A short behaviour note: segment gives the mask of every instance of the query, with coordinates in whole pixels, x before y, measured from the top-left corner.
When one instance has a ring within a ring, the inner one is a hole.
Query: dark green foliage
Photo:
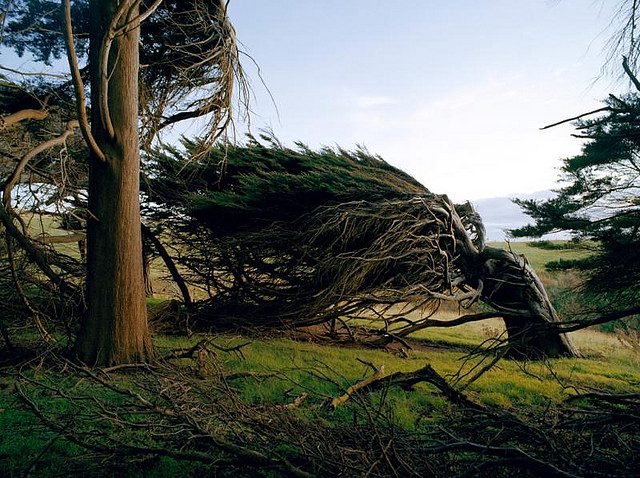
[[[579,155],[564,160],[561,177],[562,187],[555,198],[543,201],[515,200],[536,223],[512,231],[515,237],[539,237],[549,232],[567,231],[577,238],[586,238],[594,240],[598,246],[593,256],[586,259],[551,264],[550,268],[557,270],[572,267],[584,271],[588,278],[585,290],[592,296],[607,297],[617,307],[634,306],[640,299],[640,152],[640,96],[631,94],[621,99],[611,96],[607,101],[608,111],[602,116],[577,123],[578,137],[589,139]]]
[[[197,221],[209,225],[215,235],[221,236],[259,227],[273,220],[293,220],[319,207],[364,199],[374,201],[407,197],[411,195],[428,193],[427,189],[410,176],[363,149],[351,152],[340,148],[325,148],[315,151],[302,144],[296,149],[285,148],[272,138],[263,135],[264,144],[251,138],[246,146],[220,144],[211,150],[205,163],[190,163],[184,159],[200,148],[197,142],[184,140],[185,154],[171,147],[153,154],[151,200],[156,194],[162,197],[161,201],[190,215]]]
[[[165,0],[154,15],[142,24],[141,41],[141,64],[154,66],[146,69],[146,74],[151,75],[156,79],[170,80],[181,68],[188,66],[189,54],[201,53],[219,42],[219,38],[208,38],[195,29],[195,22],[191,22],[192,29],[187,31],[173,28],[177,22],[186,24],[187,18],[194,13],[194,0]],[[37,60],[50,65],[52,61],[67,57],[63,33],[65,27],[61,2],[57,0],[4,0],[0,11],[8,11],[4,43],[15,50],[20,57],[29,52]],[[72,24],[78,56],[82,58],[88,55],[89,21],[89,0],[71,0]],[[218,14],[219,2],[212,1],[201,3],[208,6],[207,14],[213,18]],[[142,1],[140,10],[145,11],[154,1]],[[176,46],[182,46],[181,51],[175,50]]]
[[[8,19],[3,40],[4,44],[14,49],[20,57],[26,52],[30,53],[36,61],[41,61],[49,65],[54,60],[66,56],[64,40],[62,34],[64,27],[64,20],[61,2],[56,0],[4,0],[1,11],[6,11]],[[89,5],[88,0],[71,0],[72,7],[71,11],[74,33],[80,37],[76,43],[76,47],[80,56],[88,54],[88,36],[89,28],[88,15]]]
[[[230,92],[236,85],[241,97],[246,100],[247,90],[239,63],[234,31],[226,16],[226,8],[222,1],[180,0],[164,0],[141,25],[140,62],[144,67],[140,69],[140,104],[142,115],[141,134],[146,147],[158,130],[184,120],[211,115],[210,123],[214,137],[220,134],[230,121],[228,117],[232,101]],[[6,2],[3,11],[7,11],[3,43],[21,55],[29,52],[36,60],[49,64],[66,56],[63,32],[65,27],[61,3],[57,1],[19,0]],[[89,0],[71,0],[72,25],[77,53],[81,63],[87,60],[89,47]],[[140,2],[140,13],[144,12],[153,4],[152,0]],[[89,74],[89,69],[84,67],[81,72],[86,78]]]
[[[541,240],[537,241],[530,241],[528,244],[532,247],[547,250],[567,250],[574,249],[578,248],[580,244],[580,240],[562,241],[558,241]]]
[[[405,300],[416,300],[433,305],[437,300],[427,294],[414,295],[421,286],[436,291],[449,290],[457,268],[452,263],[456,257],[451,229],[453,205],[444,197],[433,194],[405,173],[363,150],[350,151],[326,148],[314,151],[301,144],[295,149],[283,147],[275,139],[265,136],[262,143],[252,138],[245,146],[221,144],[211,150],[205,162],[185,162],[185,158],[200,150],[200,143],[184,140],[185,152],[169,149],[158,151],[151,157],[152,173],[147,182],[148,208],[144,213],[171,238],[172,246],[189,282],[206,290],[211,298],[210,306],[202,315],[237,325],[251,321],[271,326],[283,323],[320,323],[336,317],[359,313],[372,306],[371,302],[390,305]]]
[[[203,327],[313,325],[334,321],[366,318],[381,321],[401,336],[430,325],[429,318],[443,301],[455,302],[465,309],[479,299],[508,316],[508,337],[527,337],[518,345],[513,345],[514,354],[560,356],[574,353],[571,344],[560,335],[526,334],[521,331],[527,324],[554,322],[558,319],[535,272],[515,254],[484,246],[484,229],[480,218],[470,205],[453,205],[446,196],[434,194],[405,173],[362,150],[322,149],[314,152],[300,143],[296,149],[285,148],[272,138],[263,137],[264,145],[252,139],[246,146],[220,145],[211,152],[206,163],[185,163],[184,156],[200,149],[197,143],[185,142],[186,154],[172,149],[158,152],[152,157],[155,168],[147,189],[150,207],[147,216],[169,229],[164,231],[190,283],[206,291],[211,300],[198,303],[193,322]],[[406,319],[405,314],[419,310],[420,317],[413,322]]]

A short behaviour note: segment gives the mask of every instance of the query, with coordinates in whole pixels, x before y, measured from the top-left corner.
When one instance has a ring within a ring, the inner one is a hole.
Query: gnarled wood
[[[8,115],[0,117],[0,130],[7,129],[20,122],[26,120],[31,119],[38,120],[42,120],[48,117],[49,113],[46,108],[38,109],[24,109]]]

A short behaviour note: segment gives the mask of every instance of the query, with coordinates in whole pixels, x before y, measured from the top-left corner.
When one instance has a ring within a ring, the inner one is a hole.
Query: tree
[[[203,146],[204,152],[229,124],[234,82],[241,77],[234,32],[226,16],[226,4],[221,1],[190,0],[142,1],[128,0],[78,1],[63,0],[64,15],[60,15],[59,4],[49,1],[24,0],[9,3],[5,42],[20,54],[27,51],[41,61],[48,62],[66,52],[76,96],[78,123],[90,151],[88,222],[87,292],[88,314],[82,325],[76,348],[79,358],[90,364],[110,364],[146,360],[152,353],[147,324],[143,275],[139,197],[140,149],[150,145],[162,129],[184,120],[203,117],[208,118],[209,132]],[[88,78],[91,95],[87,105],[84,82]],[[88,65],[82,69],[79,62],[88,57]]]
[[[299,144],[297,150],[285,147],[272,138],[264,137],[262,142],[251,140],[246,146],[220,145],[210,151],[208,161],[190,164],[182,151],[169,147],[152,154],[154,167],[150,204],[157,205],[147,213],[166,225],[165,233],[180,252],[177,258],[191,283],[210,293],[210,299],[196,304],[192,322],[204,328],[252,326],[256,327],[302,326],[373,317],[384,325],[382,342],[397,339],[426,327],[446,327],[493,317],[503,317],[510,339],[496,344],[501,353],[532,358],[575,354],[569,340],[555,329],[559,320],[535,271],[517,254],[485,246],[483,223],[470,205],[453,205],[446,196],[433,194],[412,177],[363,150],[323,149],[317,152]],[[478,300],[488,303],[496,312],[472,314],[451,322],[431,318],[442,302],[448,302],[468,308]],[[201,150],[197,141],[185,141],[187,154]],[[409,320],[406,315],[419,310],[424,315]],[[219,165],[226,158],[224,174]]]
[[[601,115],[594,118],[577,120],[575,137],[587,139],[579,155],[563,160],[561,184],[556,197],[545,201],[515,200],[536,223],[511,231],[517,237],[538,237],[551,232],[566,231],[575,237],[594,241],[595,245],[592,255],[584,259],[549,264],[556,268],[577,268],[586,274],[584,297],[601,309],[616,311],[612,319],[640,313],[640,229],[640,96],[635,92],[620,98],[610,94],[603,108],[596,111]],[[639,92],[640,84],[632,73],[625,57],[624,67]]]
[[[139,198],[140,156],[138,129],[138,86],[140,29],[135,18],[139,16],[138,6],[115,0],[90,1],[90,69],[92,105],[91,133],[86,136],[95,138],[95,146],[90,148],[89,197],[89,212],[87,224],[87,282],[88,318],[83,323],[77,346],[78,356],[87,363],[109,364],[145,361],[152,353],[147,323],[142,261],[142,247]],[[105,51],[109,36],[113,36],[113,45],[107,54]],[[70,64],[74,64],[72,44],[69,45]],[[82,87],[79,82],[75,87],[79,93]]]

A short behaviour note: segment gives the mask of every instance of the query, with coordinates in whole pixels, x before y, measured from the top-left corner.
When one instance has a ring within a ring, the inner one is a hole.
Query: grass
[[[581,259],[591,254],[589,250],[579,245],[579,244],[574,247],[559,249],[545,249],[533,246],[526,242],[492,242],[487,245],[513,251],[514,253],[524,255],[529,263],[541,276],[545,270],[545,264],[552,261]],[[549,241],[556,244],[571,244],[566,241]]]
[[[362,361],[385,367],[385,374],[419,369],[428,363],[438,372],[451,380],[463,364],[465,349],[501,332],[503,328],[501,321],[497,319],[448,329],[425,329],[414,335],[424,345],[404,358],[387,351],[297,341],[283,337],[250,338],[225,334],[217,335],[214,341],[223,347],[251,341],[243,350],[243,356],[218,352],[218,365],[227,373],[250,371],[273,375],[267,377],[233,380],[233,386],[243,401],[264,406],[288,403],[305,391],[310,393],[310,398],[298,412],[304,414],[309,406],[339,395],[349,386],[372,372]],[[640,383],[639,355],[621,346],[615,336],[592,330],[582,330],[571,335],[584,358],[552,360],[548,363],[524,364],[504,360],[469,386],[466,392],[472,400],[525,414],[534,409],[554,406],[579,390],[622,392],[636,391]],[[14,377],[0,375],[0,472],[1,476],[18,476],[26,473],[37,476],[53,476],[68,474],[71,462],[83,464],[83,451],[48,431],[19,403],[13,390]],[[422,420],[444,420],[449,404],[429,385],[419,384],[414,391],[391,389],[385,399],[386,405],[398,426],[413,431]],[[162,458],[145,467],[129,467],[116,473],[131,476],[197,476],[208,473],[203,467],[179,462],[169,458]],[[586,251],[569,249],[549,250],[534,248],[522,243],[511,243],[513,252],[526,254],[531,264],[539,271],[548,260],[577,258]],[[188,347],[196,343],[198,337],[190,338],[158,335],[154,338],[157,351],[161,356],[173,349]],[[542,273],[541,277],[556,296],[577,278],[569,273]],[[350,422],[350,410],[346,406],[333,412],[325,411],[321,417],[330,425]],[[36,379],[46,377],[67,388],[86,386],[77,382],[67,382],[64,375],[38,370],[31,372]],[[115,374],[113,379],[123,384],[135,384],[136,374]],[[45,404],[49,411],[65,406],[64,400],[54,400]],[[454,317],[456,312],[441,312],[439,318]],[[149,307],[157,306],[161,300],[149,300]],[[103,393],[88,387],[86,393]],[[190,361],[183,361],[182,366],[191,367]]]
[[[338,396],[350,385],[370,374],[371,370],[359,361],[367,361],[379,366],[384,365],[386,374],[417,369],[429,363],[440,373],[450,378],[460,367],[464,352],[458,349],[428,347],[413,351],[405,358],[380,350],[332,346],[296,341],[284,337],[251,339],[242,336],[220,335],[215,338],[216,344],[226,347],[250,341],[243,351],[244,357],[229,353],[218,353],[219,365],[226,373],[253,371],[276,374],[270,377],[233,380],[233,386],[244,401],[265,406],[290,402],[304,391],[309,392],[311,397],[305,406],[316,404],[325,398]],[[575,389],[620,392],[633,391],[640,383],[640,372],[637,362],[630,353],[615,347],[614,338],[598,332],[584,331],[573,337],[586,354],[587,358],[554,360],[547,364],[529,364],[525,367],[513,361],[503,361],[471,385],[467,391],[471,398],[482,403],[525,413],[536,407],[553,406],[574,393]],[[0,429],[12,432],[0,434],[0,468],[8,477],[23,472],[25,464],[37,463],[31,472],[37,476],[50,476],[67,472],[70,459],[82,461],[82,452],[44,429],[31,414],[19,405],[12,388],[12,377],[0,377]],[[389,390],[385,404],[399,426],[412,431],[422,419],[442,420],[449,405],[430,385],[419,384],[415,391]],[[184,476],[202,469],[163,457],[149,468],[125,470],[127,476]],[[465,342],[475,342],[487,332],[472,324],[445,332],[421,332],[421,337],[432,339],[428,334],[437,334],[438,343],[455,345]],[[157,336],[155,342],[157,352],[162,355],[173,349],[189,347],[200,338]],[[328,424],[347,423],[352,418],[348,406],[322,415]],[[37,378],[47,378],[68,389],[85,386],[57,375],[35,370],[32,374]],[[136,383],[136,374],[115,374],[113,380],[126,384]],[[46,403],[50,411],[64,406],[64,400]],[[190,361],[182,361],[185,367],[193,366]]]

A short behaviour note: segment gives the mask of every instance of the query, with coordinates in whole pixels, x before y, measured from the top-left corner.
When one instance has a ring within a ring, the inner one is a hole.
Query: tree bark
[[[83,322],[76,347],[78,357],[87,364],[103,366],[144,361],[151,357],[152,351],[148,327],[143,273],[139,194],[139,173],[140,167],[138,119],[139,27],[128,27],[127,31],[114,37],[106,72],[101,65],[101,47],[115,13],[123,3],[117,0],[90,0],[90,58],[92,119],[91,130],[104,157],[104,161],[92,150],[90,161],[89,186],[89,212],[87,222],[87,289],[88,315]],[[108,97],[105,104],[100,79],[106,74],[108,78]],[[137,8],[121,16],[120,26],[138,13]],[[105,113],[112,119],[109,125],[104,122]]]
[[[480,276],[483,282],[481,300],[500,312],[504,320],[509,340],[509,356],[515,358],[538,359],[548,357],[578,356],[578,352],[566,335],[558,332],[556,327],[560,320],[540,280],[533,269],[519,256],[509,251],[487,247],[480,254],[481,271]]]

